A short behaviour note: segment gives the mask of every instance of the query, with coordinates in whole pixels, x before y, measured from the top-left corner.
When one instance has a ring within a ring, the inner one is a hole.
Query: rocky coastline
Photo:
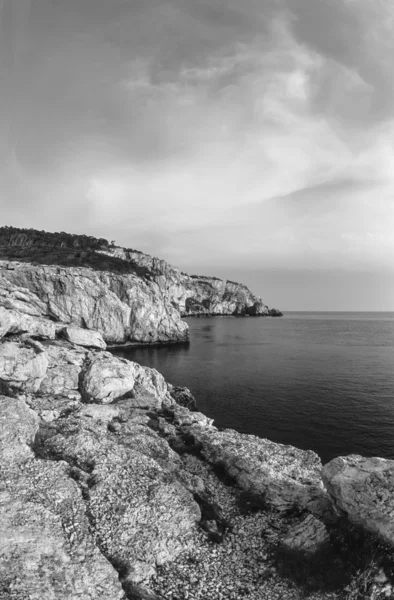
[[[138,251],[109,245],[106,240],[66,234],[56,234],[5,227],[0,229],[0,306],[36,316],[44,316],[56,322],[72,324],[84,328],[100,331],[108,345],[181,343],[189,340],[188,325],[182,318],[196,316],[281,316],[281,312],[267,306],[243,284],[214,277],[189,275],[164,261]]]
[[[323,467],[317,454],[233,431],[217,429],[211,419],[198,412],[189,389],[170,385],[157,371],[109,354],[101,333],[68,325],[0,308],[0,452],[1,474],[0,503],[0,599],[165,599],[202,598],[223,599],[301,598],[326,599],[342,598],[355,577],[344,551],[344,536],[378,540],[388,558],[394,541],[392,485],[394,478],[394,461],[353,456],[338,458]],[[384,562],[374,562],[371,598],[391,597],[390,570]],[[297,576],[306,568],[307,578],[301,582]]]
[[[323,600],[391,598],[394,590],[394,461],[353,455],[338,458],[323,466],[317,454],[233,431],[218,429],[212,420],[198,411],[198,404],[182,382],[167,382],[158,371],[112,355],[107,347],[124,336],[122,299],[138,298],[133,338],[139,326],[145,338],[150,331],[152,339],[164,337],[164,331],[183,333],[178,307],[163,305],[163,298],[174,298],[173,287],[163,282],[160,289],[162,320],[147,319],[144,309],[153,289],[136,283],[135,274],[121,275],[94,271],[84,266],[57,266],[7,260],[0,267],[0,600],[234,600],[245,597],[251,600],[300,599]],[[136,296],[126,293],[125,282],[137,284]]]

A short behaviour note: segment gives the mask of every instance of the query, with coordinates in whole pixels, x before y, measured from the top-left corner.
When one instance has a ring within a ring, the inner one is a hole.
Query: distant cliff
[[[117,247],[106,240],[63,233],[57,234],[6,227],[0,229],[0,286],[0,306],[12,308],[38,316],[46,316],[56,321],[100,331],[108,344],[138,343],[173,343],[188,341],[188,326],[180,317],[201,315],[280,316],[280,312],[269,308],[243,284],[211,277],[189,275],[161,260],[135,250]]]

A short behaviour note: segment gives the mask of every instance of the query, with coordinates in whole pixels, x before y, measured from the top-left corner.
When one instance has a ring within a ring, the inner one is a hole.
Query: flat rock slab
[[[28,333],[30,336],[42,339],[54,339],[56,334],[56,328],[54,323],[47,319],[42,318],[23,313],[16,310],[8,309],[0,306],[0,339],[8,333],[11,334],[19,334]]]
[[[37,392],[46,374],[48,366],[48,356],[41,345],[28,340],[23,342],[5,342],[0,347],[0,379],[13,387],[30,392]]]
[[[207,461],[224,469],[227,474],[234,479],[241,488],[259,498],[262,504],[280,511],[285,511],[294,509],[307,510],[318,516],[328,515],[331,510],[331,504],[322,484],[321,475],[322,466],[319,457],[313,451],[304,451],[291,446],[282,445],[251,435],[241,434],[233,430],[220,431],[213,427],[198,426],[191,426],[190,431],[201,446],[201,453]]]
[[[100,332],[81,328],[74,326],[75,327],[70,326],[63,328],[63,334],[68,341],[74,344],[81,346],[95,348],[105,350],[106,348],[106,344]]]
[[[367,458],[357,455],[352,455],[344,457],[339,457],[326,464],[323,469],[323,480],[328,491],[338,508],[345,513],[351,522],[364,528],[368,531],[377,534],[384,541],[394,545],[394,461],[381,458]]]

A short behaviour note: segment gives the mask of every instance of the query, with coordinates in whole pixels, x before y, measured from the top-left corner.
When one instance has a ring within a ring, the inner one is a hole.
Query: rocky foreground
[[[394,544],[394,461],[349,456],[336,459],[323,468],[317,454],[228,430],[218,430],[210,419],[195,410],[194,400],[187,389],[173,386],[154,370],[111,355],[101,332],[50,319],[45,312],[38,316],[39,305],[30,304],[32,290],[10,290],[10,304],[0,308],[0,600],[122,600],[194,599],[227,600],[247,597],[251,600],[298,599],[308,594],[313,599],[392,597],[390,564],[386,564]],[[385,551],[368,564],[368,577],[362,590],[357,560],[365,539],[374,539]],[[19,309],[30,306],[30,313]]]

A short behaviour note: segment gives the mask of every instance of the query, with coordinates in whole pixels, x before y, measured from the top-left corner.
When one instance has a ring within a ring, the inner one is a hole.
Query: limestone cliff
[[[59,323],[70,324],[99,331],[108,344],[145,343],[173,343],[188,341],[188,326],[180,317],[200,315],[227,315],[278,316],[280,311],[271,310],[244,285],[212,277],[190,276],[162,260],[150,256],[137,251],[111,246],[104,240],[66,234],[52,234],[30,230],[23,231],[12,228],[0,228],[0,298],[0,306],[51,319]]]

